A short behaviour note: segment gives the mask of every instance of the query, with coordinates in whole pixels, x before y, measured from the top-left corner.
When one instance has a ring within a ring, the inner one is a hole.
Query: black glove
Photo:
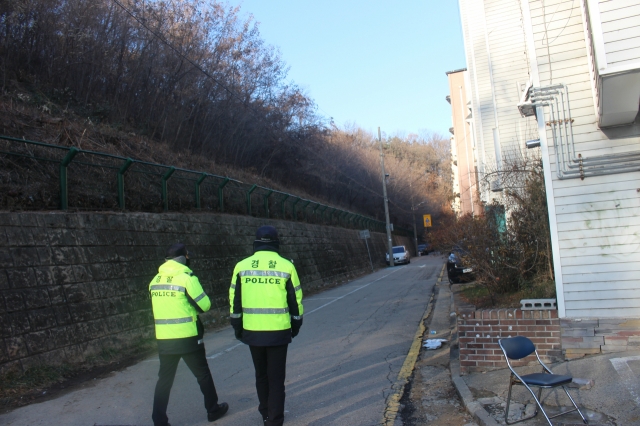
[[[241,340],[243,336],[243,327],[242,318],[230,318],[230,322],[233,328],[234,328],[234,332],[236,339]]]
[[[298,320],[292,317],[291,320],[291,324],[292,338],[296,337],[298,335],[300,327],[302,326],[303,320],[301,316]]]
[[[242,340],[243,334],[243,329],[241,328],[234,328],[234,330],[235,336],[237,340]]]

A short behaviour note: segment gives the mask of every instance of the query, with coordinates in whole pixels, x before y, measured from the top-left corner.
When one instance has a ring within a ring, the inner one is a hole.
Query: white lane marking
[[[425,265],[422,265],[417,267],[421,268],[425,268],[427,266]]]
[[[331,301],[309,312],[304,314],[305,316],[310,314],[323,308],[333,303],[370,285],[376,282],[385,278],[399,270],[400,269],[396,269],[388,274],[380,278],[370,282],[342,296],[333,298],[322,298],[331,300]],[[206,357],[208,359],[214,359],[222,355],[231,351],[237,347],[244,345],[244,343],[239,343],[222,351]],[[158,362],[160,359],[144,360],[143,362]],[[315,298],[309,300],[316,300],[321,298]]]
[[[395,269],[395,270],[388,274],[375,280],[368,283],[342,296],[338,297],[330,302],[327,303],[307,313],[304,313],[304,316],[310,315],[310,314],[319,310],[335,302],[366,287],[376,282],[385,278],[401,269]]]
[[[239,343],[235,345],[224,350],[224,351],[213,354],[206,357],[208,359],[213,359],[218,357],[219,356],[229,352],[236,348],[236,347],[244,345],[243,343]],[[152,359],[141,361],[144,362],[157,362],[160,360],[156,358],[157,359]]]
[[[322,297],[306,298],[305,300],[306,302],[318,300],[332,300],[337,298],[337,296],[335,297]]]
[[[630,357],[609,359],[616,370],[632,396],[637,404],[635,405],[640,405],[640,390],[638,386],[637,377],[628,365],[628,361],[640,361],[640,356],[632,356]]]
[[[236,347],[244,345],[244,343],[239,343],[223,351],[206,357],[208,359],[213,359],[218,357],[219,356],[229,352],[236,348]]]

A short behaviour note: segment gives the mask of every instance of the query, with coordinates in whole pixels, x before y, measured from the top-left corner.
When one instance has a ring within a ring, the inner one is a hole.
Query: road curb
[[[469,388],[460,375],[460,367],[457,324],[457,313],[454,319],[454,323],[450,348],[450,371],[452,382],[466,409],[481,426],[500,426],[500,424],[493,419],[480,403],[475,400]],[[456,311],[453,294],[451,292],[451,304],[454,313]]]
[[[397,378],[396,382],[392,385],[392,389],[396,392],[389,397],[383,414],[382,423],[383,426],[393,426],[400,411],[400,401],[403,397],[405,388],[410,376],[413,371],[422,346],[422,337],[426,329],[424,322],[429,316],[433,310],[434,293],[433,290],[426,308],[413,339],[413,342]],[[443,273],[441,273],[433,288],[437,285]]]

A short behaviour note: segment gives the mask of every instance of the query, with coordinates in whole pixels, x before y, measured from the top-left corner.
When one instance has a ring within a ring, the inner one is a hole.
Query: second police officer
[[[151,296],[160,365],[154,397],[152,418],[155,426],[168,426],[167,407],[171,390],[179,361],[183,359],[196,378],[204,398],[208,421],[214,421],[225,415],[228,409],[228,403],[218,403],[218,398],[207,360],[203,340],[204,328],[198,314],[210,310],[211,301],[204,291],[198,279],[189,267],[189,254],[185,245],[177,242],[168,249],[165,261],[159,268],[158,273],[149,284],[149,291]]]

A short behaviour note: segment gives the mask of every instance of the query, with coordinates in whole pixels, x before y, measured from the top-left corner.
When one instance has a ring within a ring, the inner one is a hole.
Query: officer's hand
[[[242,318],[230,318],[230,323],[233,327],[236,339],[241,340],[243,335],[243,323]]]
[[[234,328],[234,331],[236,339],[241,340],[243,336],[243,329],[241,328]]]
[[[296,337],[298,334],[303,321],[302,318],[298,319],[291,318],[291,322],[292,338]]]

